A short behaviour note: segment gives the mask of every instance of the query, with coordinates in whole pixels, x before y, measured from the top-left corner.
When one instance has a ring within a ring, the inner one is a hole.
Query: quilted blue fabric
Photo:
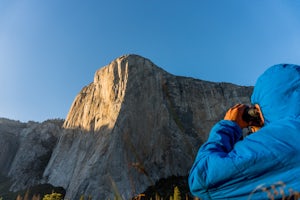
[[[242,130],[234,121],[222,120],[216,124],[211,131],[208,139],[200,148],[196,157],[188,178],[190,190],[192,194],[203,199],[255,199],[259,200],[268,199],[272,196],[276,199],[281,199],[290,195],[291,191],[300,191],[300,84],[300,66],[288,64],[279,64],[271,67],[260,76],[257,81],[251,99],[252,104],[259,104],[265,120],[265,125],[258,131],[246,137],[242,141]]]

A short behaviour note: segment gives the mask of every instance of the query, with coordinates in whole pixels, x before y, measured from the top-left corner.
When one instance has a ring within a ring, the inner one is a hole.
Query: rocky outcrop
[[[51,184],[64,187],[67,191],[66,197],[70,199],[78,199],[81,194],[91,195],[97,199],[113,198],[114,193],[119,193],[126,199],[143,191],[157,180],[174,175],[181,176],[187,175],[199,146],[205,141],[212,125],[223,117],[225,110],[236,103],[249,103],[249,97],[252,91],[252,87],[244,87],[226,83],[214,83],[191,78],[174,76],[166,72],[147,59],[136,55],[128,55],[119,58],[96,72],[93,82],[82,89],[75,99],[64,124],[65,131],[59,141],[53,153],[44,175]]]
[[[1,148],[0,155],[0,171],[2,175],[7,175],[9,171],[11,164],[13,161],[19,146],[19,134],[26,126],[26,124],[16,121],[0,118],[0,144]]]
[[[0,176],[9,177],[11,183],[10,190],[15,191],[23,189],[43,182],[43,173],[50,159],[53,150],[56,145],[57,140],[62,132],[62,120],[49,120],[42,123],[33,122],[23,123],[16,121],[0,118],[0,144],[1,148],[0,155]]]

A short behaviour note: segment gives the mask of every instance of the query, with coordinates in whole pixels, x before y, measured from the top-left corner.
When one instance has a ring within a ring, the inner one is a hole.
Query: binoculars
[[[263,122],[260,116],[260,111],[256,108],[253,106],[248,106],[245,110],[242,116],[242,119],[250,125],[253,126],[257,126],[261,127],[263,124]]]

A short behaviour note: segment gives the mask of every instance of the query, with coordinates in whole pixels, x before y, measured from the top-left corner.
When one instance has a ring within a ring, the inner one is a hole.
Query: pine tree
[[[81,195],[80,200],[85,200],[85,199],[84,195]]]
[[[173,200],[181,200],[181,195],[178,187],[176,186],[174,189],[174,196]]]

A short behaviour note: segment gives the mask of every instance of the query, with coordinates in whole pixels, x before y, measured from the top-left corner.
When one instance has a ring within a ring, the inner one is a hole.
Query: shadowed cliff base
[[[134,199],[144,199],[142,200],[151,199],[155,199],[159,196],[162,199],[170,199],[174,194],[174,188],[177,187],[180,193],[181,199],[187,199],[191,200],[195,198],[190,194],[187,181],[187,176],[172,176],[167,178],[163,178],[158,181],[153,185],[149,187],[143,192],[139,195],[133,198]]]
[[[50,184],[40,184],[18,191],[13,192],[9,190],[10,186],[11,186],[11,182],[8,178],[1,175],[0,176],[0,198],[1,196],[3,200],[14,200],[21,197],[22,199],[26,199],[31,200],[34,196],[39,197],[40,197],[41,200],[45,194],[51,194],[52,192],[56,192],[62,194],[64,197],[65,193],[65,190],[61,187],[56,187]]]

